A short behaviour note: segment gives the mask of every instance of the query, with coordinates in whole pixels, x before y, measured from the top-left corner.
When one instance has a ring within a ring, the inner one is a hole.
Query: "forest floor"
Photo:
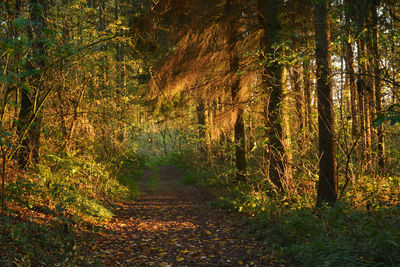
[[[210,200],[214,199],[216,194],[200,187],[182,185],[179,180],[180,176],[179,170],[173,166],[161,166],[155,171],[145,171],[142,180],[138,183],[142,190],[142,194],[136,201],[120,204],[114,212],[115,216],[109,224],[107,234],[96,235],[91,251],[96,255],[90,255],[98,259],[106,266],[230,266],[276,266],[263,248],[263,243],[245,235],[246,227],[240,214],[208,206]]]

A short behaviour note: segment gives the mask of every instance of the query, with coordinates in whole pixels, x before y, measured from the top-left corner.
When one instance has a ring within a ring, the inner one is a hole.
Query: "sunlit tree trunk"
[[[375,111],[377,114],[382,113],[382,90],[380,77],[381,73],[380,66],[380,60],[378,36],[378,17],[377,10],[379,1],[372,1],[370,5],[371,21],[371,33],[372,43],[373,65],[374,81],[375,103]],[[377,127],[377,163],[382,175],[385,173],[385,139],[384,130],[382,125]]]
[[[121,43],[117,43],[116,46],[116,52],[115,50],[116,55],[117,65],[116,63],[117,68],[116,70],[118,74],[117,75],[117,83],[116,83],[119,89],[119,91],[123,91],[123,90],[126,86],[126,78],[125,71],[126,73],[125,66],[125,48],[123,44]],[[115,18],[117,21],[120,17],[122,11],[121,8],[121,3],[123,3],[123,0],[115,0]],[[122,30],[120,30],[120,34],[122,35]]]
[[[359,35],[359,39],[357,43],[357,48],[359,73],[357,83],[359,98],[360,120],[363,148],[362,146],[363,156],[363,164],[368,172],[371,171],[372,165],[372,136],[371,119],[373,111],[374,102],[373,95],[373,80],[371,77],[371,69],[370,62],[366,59],[369,57],[368,50],[370,50],[370,43],[368,40],[368,32],[363,30],[366,29],[368,20],[368,12],[369,0],[361,0],[359,5],[357,6],[358,10],[358,14],[357,23]]]
[[[105,54],[106,50],[106,44],[102,43],[100,46],[101,58],[99,78],[102,90],[105,90],[107,85],[107,59]],[[106,1],[98,1],[98,8],[97,6],[98,14],[98,21],[99,19],[98,25],[98,29],[101,34],[103,34],[106,28],[105,13]]]
[[[312,88],[313,88],[311,80],[311,64],[310,60],[308,56],[306,56],[303,61],[302,65],[303,71],[303,84],[304,90],[305,118],[305,123],[307,128],[310,134],[312,131]],[[306,135],[306,138],[309,139],[308,135]],[[307,42],[307,49],[308,47],[308,40]]]
[[[305,125],[306,125],[304,113],[304,95],[302,90],[300,77],[300,73],[299,73],[301,69],[300,64],[295,64],[291,69],[290,75],[291,81],[291,86],[294,94],[295,106],[295,111],[298,123],[297,128],[300,130],[303,141],[305,133],[304,131]]]
[[[232,102],[236,105],[237,117],[234,126],[235,157],[235,162],[237,170],[236,177],[237,181],[245,181],[246,177],[246,168],[247,164],[246,159],[246,151],[244,113],[243,105],[239,100],[240,82],[237,73],[239,69],[239,57],[235,46],[237,42],[237,23],[236,21],[238,17],[233,3],[238,1],[227,0],[225,8],[225,16],[227,20],[227,29],[228,39],[227,37],[228,46],[230,70],[229,70],[233,78],[230,85]]]
[[[348,39],[345,45],[345,60],[347,76],[348,83],[350,91],[351,114],[352,124],[352,133],[353,137],[357,138],[358,134],[358,116],[357,95],[357,91],[355,79],[354,62],[354,58],[352,40]],[[345,1],[346,12],[345,16],[346,24],[347,30],[346,28],[348,38],[352,38],[352,33],[350,27],[352,16],[353,8],[352,2],[349,0]]]
[[[283,78],[283,65],[278,62],[279,58],[282,54],[282,49],[278,47],[274,47],[275,44],[279,44],[281,40],[280,32],[281,26],[279,17],[281,1],[277,0],[267,0],[265,1],[259,0],[258,5],[260,12],[259,20],[264,32],[264,37],[261,45],[264,51],[268,61],[264,66],[262,78],[264,95],[266,96],[265,101],[264,115],[266,126],[266,133],[269,140],[266,153],[269,157],[269,161],[267,173],[269,173],[269,177],[274,186],[279,190],[283,190],[283,183],[287,175],[287,156],[284,143],[283,122],[283,113],[281,104],[283,96],[282,80]]]
[[[282,74],[282,100],[281,104],[282,112],[283,142],[285,154],[284,162],[285,166],[285,177],[286,185],[285,189],[290,189],[291,185],[289,180],[292,176],[292,166],[293,162],[292,147],[290,120],[290,114],[292,111],[290,103],[289,90],[288,92],[286,77],[287,79],[287,68],[284,68]],[[304,126],[304,121],[300,124]],[[303,138],[305,133],[302,133]],[[298,89],[301,90],[301,88]]]
[[[328,18],[329,0],[319,0],[314,2],[316,52],[317,78],[318,104],[319,145],[320,168],[317,195],[317,205],[321,205],[325,202],[332,206],[335,202],[337,197],[337,181],[336,158],[334,139],[335,139],[334,115],[333,108],[333,100],[331,84],[331,59],[328,51],[329,41],[329,31]]]

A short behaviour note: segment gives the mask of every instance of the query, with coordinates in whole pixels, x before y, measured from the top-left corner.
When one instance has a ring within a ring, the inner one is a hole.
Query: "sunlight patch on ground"
[[[190,222],[168,221],[143,220],[139,220],[139,221],[136,227],[140,231],[152,231],[150,232],[157,231],[178,231],[188,229],[195,229],[199,227]]]

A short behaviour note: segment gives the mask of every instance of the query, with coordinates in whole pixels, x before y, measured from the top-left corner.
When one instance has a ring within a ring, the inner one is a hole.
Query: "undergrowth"
[[[35,266],[41,265],[50,266],[55,266],[95,264],[95,262],[80,255],[82,243],[79,239],[79,231],[96,231],[101,230],[104,224],[113,217],[112,209],[120,201],[130,200],[138,196],[139,191],[133,176],[138,174],[136,169],[140,169],[141,161],[127,163],[121,161],[109,162],[100,161],[89,155],[68,154],[50,154],[43,157],[41,163],[34,166],[34,168],[26,172],[18,174],[15,178],[7,183],[6,190],[6,196],[7,210],[0,227],[1,236],[0,259],[0,265]]]
[[[202,167],[192,167],[190,173],[190,179],[212,186],[224,187],[227,194],[222,196],[211,205],[221,208],[229,209],[248,214],[246,222],[250,227],[250,234],[259,239],[263,240],[272,260],[276,262],[280,262],[285,266],[400,266],[400,199],[399,180],[395,176],[384,179],[365,177],[359,177],[357,183],[349,184],[344,193],[342,199],[338,201],[334,207],[315,208],[315,190],[308,192],[278,193],[273,190],[265,179],[252,175],[246,183],[235,183],[232,179],[235,169],[227,167],[215,166],[211,168],[203,163]],[[343,188],[343,184],[339,184],[339,189]]]
[[[217,206],[247,213],[253,217],[247,221],[251,227],[251,234],[264,241],[271,254],[279,258],[289,266],[400,266],[400,258],[400,207],[396,201],[382,200],[379,193],[373,190],[371,186],[363,187],[365,191],[360,193],[360,185],[350,190],[344,199],[337,202],[334,207],[314,208],[314,195],[302,196],[276,194],[267,191],[260,191],[250,185],[231,185],[229,194],[220,198]],[[360,196],[350,196],[350,193],[356,190]],[[371,202],[365,207],[366,197]]]

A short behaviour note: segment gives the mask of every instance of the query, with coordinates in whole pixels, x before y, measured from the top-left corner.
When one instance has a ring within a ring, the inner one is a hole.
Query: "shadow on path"
[[[153,171],[146,171],[140,183],[143,193],[137,201],[123,204],[116,212],[116,216],[110,224],[111,234],[102,236],[98,241],[96,251],[105,266],[215,266],[269,266],[265,253],[260,242],[247,237],[240,237],[244,230],[238,214],[208,207],[207,201],[213,198],[210,193],[192,186],[184,186],[179,183],[180,174],[178,169],[173,166],[159,166],[158,174]],[[150,180],[152,186],[148,186]]]

